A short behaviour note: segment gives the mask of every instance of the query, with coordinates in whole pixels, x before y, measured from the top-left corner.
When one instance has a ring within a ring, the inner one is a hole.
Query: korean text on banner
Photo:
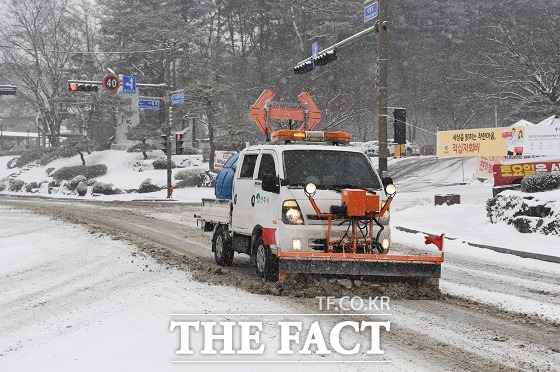
[[[520,126],[516,127],[488,128],[445,131],[437,131],[437,153],[439,157],[506,156],[532,155],[536,156],[547,155],[560,155],[560,129],[553,126],[537,126],[529,127]]]

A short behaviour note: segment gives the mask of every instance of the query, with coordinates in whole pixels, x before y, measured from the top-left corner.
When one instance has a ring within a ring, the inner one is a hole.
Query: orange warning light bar
[[[323,142],[346,143],[350,142],[351,135],[349,133],[337,131],[337,132],[309,131],[291,130],[279,130],[272,133],[272,141],[275,142],[301,141],[318,142]]]

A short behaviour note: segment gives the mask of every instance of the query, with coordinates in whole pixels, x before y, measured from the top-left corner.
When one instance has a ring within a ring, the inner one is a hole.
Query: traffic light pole
[[[378,37],[379,50],[378,57],[378,121],[379,154],[379,173],[381,177],[387,176],[387,123],[388,89],[387,85],[388,75],[388,36],[387,32],[388,22],[388,17],[387,0],[379,0]]]
[[[318,51],[318,55],[324,54],[330,51],[337,49],[353,42],[375,31],[377,26],[372,26],[353,35],[345,39],[330,46],[319,52]],[[308,57],[297,64],[299,65],[303,64],[312,60],[312,57]]]
[[[375,31],[378,31],[378,42],[379,46],[378,59],[378,122],[379,154],[379,172],[382,177],[387,176],[387,159],[388,155],[387,146],[387,125],[388,87],[387,81],[388,79],[388,36],[387,32],[388,24],[388,15],[387,0],[378,0],[379,4],[378,9],[379,10],[378,21],[375,25],[345,39],[319,52],[318,55],[320,55],[339,48]],[[307,66],[313,58],[308,57],[297,64],[294,68],[294,73],[304,73],[313,70]]]

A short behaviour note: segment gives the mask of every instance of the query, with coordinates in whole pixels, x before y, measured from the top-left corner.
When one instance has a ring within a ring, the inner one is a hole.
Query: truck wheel
[[[212,248],[214,252],[215,258],[216,263],[221,266],[231,266],[233,259],[234,253],[231,240],[222,225],[215,230],[212,241]]]
[[[256,242],[255,248],[253,252],[253,261],[255,264],[256,272],[258,276],[267,280],[272,281],[278,281],[278,260],[276,256],[272,253],[269,246],[265,245],[261,237],[259,237]]]

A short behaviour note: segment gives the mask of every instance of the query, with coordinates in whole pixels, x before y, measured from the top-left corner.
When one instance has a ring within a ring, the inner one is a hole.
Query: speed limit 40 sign
[[[104,87],[108,92],[112,93],[116,93],[119,89],[121,83],[118,75],[110,73],[110,74],[105,75],[102,82]]]

